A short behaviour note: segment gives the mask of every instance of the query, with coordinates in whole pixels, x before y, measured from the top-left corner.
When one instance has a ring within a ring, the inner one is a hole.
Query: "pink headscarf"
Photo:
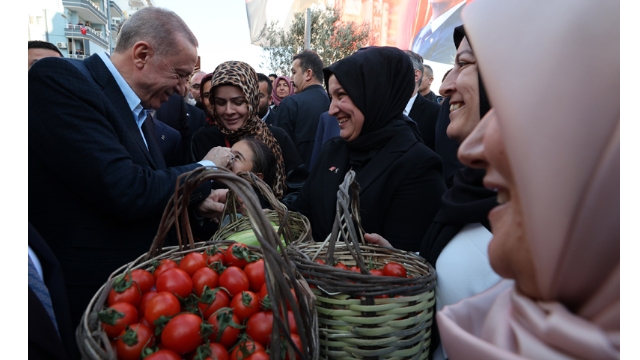
[[[277,78],[276,79],[272,85],[272,99],[275,106],[279,106],[280,102],[284,99],[279,97],[276,93],[277,84],[281,79],[286,81],[287,84],[289,88],[289,94],[287,95],[293,95],[294,91],[290,78],[286,76],[281,76]]]
[[[473,46],[488,94],[497,116],[521,200],[528,243],[542,300],[533,300],[517,291],[512,282],[503,282],[486,292],[445,308],[436,316],[444,348],[451,359],[568,359],[618,359],[620,343],[620,85],[620,2],[603,3],[593,0],[560,1],[550,0],[523,0],[517,1],[477,0],[467,5],[462,15],[467,33]]]

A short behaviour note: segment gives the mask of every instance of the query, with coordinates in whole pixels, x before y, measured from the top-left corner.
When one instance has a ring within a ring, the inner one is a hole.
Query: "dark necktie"
[[[36,269],[30,256],[28,260],[29,265],[28,276],[28,285],[30,289],[34,292],[40,301],[47,312],[57,332],[58,331],[58,327],[54,312],[52,303],[50,295],[47,287],[44,283],[42,279]]]

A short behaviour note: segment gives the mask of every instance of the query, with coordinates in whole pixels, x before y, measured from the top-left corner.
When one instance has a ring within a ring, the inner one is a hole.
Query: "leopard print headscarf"
[[[286,185],[285,181],[286,177],[283,157],[281,149],[277,141],[268,127],[258,116],[259,94],[259,86],[256,72],[249,64],[238,61],[227,61],[217,66],[213,74],[211,90],[210,91],[210,102],[214,105],[214,88],[221,85],[234,85],[241,89],[248,104],[249,115],[242,127],[235,131],[231,131],[225,128],[215,110],[215,106],[213,106],[213,119],[215,123],[230,143],[234,143],[245,137],[250,136],[254,137],[263,142],[272,150],[276,158],[277,162],[276,176],[274,182],[271,186],[276,198],[281,199],[286,189]]]

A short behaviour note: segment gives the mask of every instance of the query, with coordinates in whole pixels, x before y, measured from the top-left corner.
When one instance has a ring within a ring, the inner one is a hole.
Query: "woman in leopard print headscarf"
[[[221,64],[214,70],[210,92],[210,102],[212,107],[215,126],[202,128],[194,134],[192,142],[192,150],[194,159],[202,159],[211,148],[217,146],[230,147],[241,139],[249,136],[254,137],[263,142],[273,151],[277,160],[276,178],[271,186],[277,198],[281,198],[286,192],[286,174],[302,163],[293,143],[284,130],[266,124],[257,116],[259,101],[259,87],[256,73],[250,65],[239,61],[229,61]]]

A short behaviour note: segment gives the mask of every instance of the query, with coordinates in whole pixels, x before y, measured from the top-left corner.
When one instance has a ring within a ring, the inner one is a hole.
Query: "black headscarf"
[[[398,132],[406,131],[407,123],[403,118],[403,111],[412,95],[414,87],[414,75],[413,66],[408,56],[402,51],[394,47],[377,47],[373,46],[361,49],[352,55],[341,60],[323,69],[324,77],[328,92],[328,83],[330,76],[334,75],[353,102],[363,114],[365,119],[360,135],[353,140],[346,143],[350,150],[349,161],[356,171],[364,167],[388,141],[392,137]]]
[[[480,223],[490,230],[490,226],[487,217],[490,210],[497,205],[495,192],[484,187],[482,181],[486,170],[464,167],[454,175],[452,186],[443,194],[441,207],[425,236],[422,243],[420,254],[435,268],[437,259],[444,248],[449,242],[465,225],[473,223]],[[491,107],[479,72],[478,77],[480,108],[480,119],[489,111]],[[457,49],[466,35],[463,26],[455,27],[453,38]]]

